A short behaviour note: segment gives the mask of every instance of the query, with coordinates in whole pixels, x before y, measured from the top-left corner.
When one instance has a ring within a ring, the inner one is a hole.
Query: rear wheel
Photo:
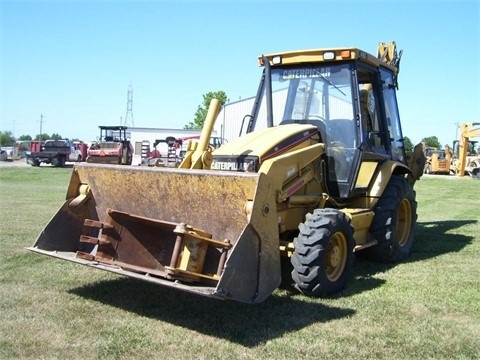
[[[370,228],[370,235],[379,242],[374,246],[361,251],[360,254],[376,261],[391,262],[401,261],[409,255],[413,246],[414,238],[414,232],[417,216],[416,212],[417,204],[415,200],[415,192],[409,182],[404,178],[397,176],[392,176],[389,183],[374,209],[375,215]]]
[[[61,155],[58,155],[58,156],[52,159],[52,165],[57,167],[61,167],[65,166],[65,157]]]
[[[120,164],[125,165],[131,165],[132,158],[128,146],[124,146],[122,150],[121,160]]]
[[[64,167],[66,162],[66,158],[65,156],[61,156],[60,155],[59,160],[58,166],[60,167]]]
[[[294,239],[295,251],[291,258],[293,269],[291,275],[297,289],[304,294],[312,296],[327,296],[335,293],[343,289],[351,275],[353,263],[354,232],[349,219],[345,214],[335,209],[316,209],[313,214],[307,214],[305,223],[299,225],[299,235]]]

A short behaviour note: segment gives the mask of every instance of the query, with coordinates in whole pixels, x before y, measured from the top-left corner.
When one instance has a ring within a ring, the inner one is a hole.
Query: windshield
[[[276,70],[272,71],[272,83],[278,86],[278,90],[281,90],[282,84],[288,91],[284,112],[282,120],[295,119],[293,120],[308,119],[314,119],[329,120],[335,118],[352,118],[352,113],[350,83],[349,70],[345,67],[336,67],[325,67],[283,70]]]
[[[350,64],[344,63],[341,64],[277,67],[271,69],[273,126],[291,123],[307,123],[317,126],[320,132],[322,142],[327,143],[327,152],[335,161],[335,171],[331,171],[332,181],[347,181],[355,151],[359,145],[357,137],[357,130],[352,99],[352,84]],[[267,126],[266,121],[258,119],[266,119],[266,107],[265,90],[263,92],[255,128],[259,129]]]
[[[326,125],[331,125],[331,132],[328,132],[330,142],[341,141],[355,147],[356,137],[353,132],[355,128],[354,120],[354,108],[352,104],[352,90],[349,64],[339,64],[324,66],[297,66],[271,69],[272,79],[273,125],[295,122],[317,124],[321,121]],[[266,119],[266,102],[264,94],[261,100],[258,119]],[[265,121],[256,121],[256,129],[268,126]],[[336,129],[346,127],[347,132]]]

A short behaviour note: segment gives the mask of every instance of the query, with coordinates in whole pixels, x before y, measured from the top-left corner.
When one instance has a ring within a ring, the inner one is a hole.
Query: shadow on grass
[[[478,222],[477,220],[451,220],[447,221],[425,222],[417,223],[415,235],[415,242],[411,256],[406,260],[410,262],[424,260],[448,253],[457,252],[461,250],[467,245],[471,244],[474,236],[467,235],[463,234],[447,233],[448,232],[466,225],[474,224]]]
[[[189,293],[128,278],[122,278],[117,280],[104,281],[70,290],[70,293],[92,300],[117,307],[142,316],[163,321],[193,330],[203,334],[220,338],[249,347],[253,347],[259,344],[282,336],[287,333],[296,331],[317,322],[325,322],[353,315],[355,310],[328,306],[314,301],[303,301],[298,297],[274,294],[261,304],[250,305],[231,301],[225,301],[207,298]]]
[[[105,281],[70,290],[70,293],[89,299],[114,306],[139,315],[167,322],[249,347],[280,337],[287,333],[298,330],[316,322],[325,322],[353,315],[355,310],[329,306],[312,299],[299,295],[289,280],[284,282],[281,287],[285,292],[277,291],[262,304],[250,305],[229,301],[223,301],[206,298],[196,295],[127,278]],[[412,254],[406,261],[411,262],[420,261],[461,250],[472,241],[473,237],[461,234],[447,234],[448,231],[477,222],[472,220],[463,221],[446,221],[417,223],[416,238]],[[352,279],[344,291],[334,296],[334,298],[349,297],[381,286],[386,280],[376,278],[372,275],[386,271],[397,265],[393,263],[379,263],[365,260],[358,257],[355,262]],[[288,263],[282,269],[282,276],[289,279]]]
[[[466,246],[471,243],[474,237],[461,234],[452,234],[447,232],[478,221],[473,220],[452,220],[450,221],[424,222],[420,222],[416,224],[415,237],[413,248],[409,257],[402,262],[407,263],[421,261],[425,260],[446,254],[460,251]],[[347,289],[339,295],[342,296],[350,296],[360,292],[367,291],[382,285],[386,280],[378,279],[371,277],[377,273],[385,272],[399,264],[397,263],[382,263],[370,261],[358,256],[355,263],[354,270],[354,278]]]

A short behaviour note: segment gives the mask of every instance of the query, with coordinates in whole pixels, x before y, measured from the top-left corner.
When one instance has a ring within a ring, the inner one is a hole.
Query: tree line
[[[33,138],[29,135],[22,135],[17,138],[15,138],[11,131],[0,131],[0,146],[12,146],[18,141],[37,141],[54,140],[65,139],[61,135],[57,133],[53,133],[50,135],[46,133],[38,134]],[[70,139],[73,141],[81,141],[78,139]]]

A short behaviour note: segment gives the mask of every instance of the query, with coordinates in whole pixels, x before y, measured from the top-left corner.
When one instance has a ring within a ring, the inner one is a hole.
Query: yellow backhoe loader
[[[352,272],[354,252],[379,261],[399,261],[408,256],[413,244],[417,205],[413,185],[423,174],[425,157],[420,143],[411,154],[405,152],[396,96],[399,56],[394,42],[379,44],[377,57],[352,47],[283,52],[259,57],[259,63],[263,70],[254,106],[238,137],[214,150],[208,144],[220,106],[218,100],[212,100],[199,141],[190,141],[186,155],[179,168],[135,167],[82,163],[74,166],[65,202],[44,229],[30,250],[39,253],[213,298],[252,303],[262,302],[280,285],[283,259],[291,259],[291,281],[300,292],[313,296],[327,296],[344,289]]]
[[[472,138],[480,137],[480,123],[463,123],[460,127],[460,133],[459,140],[454,142],[454,151],[456,156],[452,164],[454,168],[456,175],[462,177],[467,174],[475,178],[480,178],[480,154],[475,153],[475,144],[478,142],[470,140]],[[471,143],[471,150],[469,148]]]

